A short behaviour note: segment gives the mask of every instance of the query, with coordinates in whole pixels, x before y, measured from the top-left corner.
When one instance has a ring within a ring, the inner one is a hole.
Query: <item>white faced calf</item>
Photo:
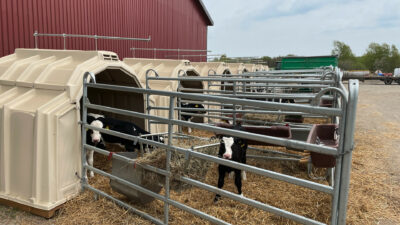
[[[100,132],[96,130],[88,129],[86,133],[86,143],[88,144],[92,143],[95,147],[103,148],[104,150],[104,144],[102,141],[102,137]],[[104,128],[104,124],[97,118],[104,118],[104,116],[95,114],[88,114],[87,118],[87,122],[92,126],[99,128]],[[86,155],[86,157],[88,165],[93,166],[93,157],[94,151],[92,150],[87,150]],[[94,175],[93,171],[90,171],[90,177],[93,177]]]
[[[221,142],[219,151],[218,156],[224,159],[230,160],[241,163],[246,163],[246,151],[248,146],[246,140],[240,138],[230,137],[223,137]],[[240,195],[242,194],[242,175],[241,170],[232,168],[224,165],[219,165],[218,168],[219,177],[218,180],[218,188],[222,188],[224,184],[224,180],[226,173],[234,172],[235,176],[235,184]],[[214,197],[214,202],[216,202],[222,197],[218,194]]]

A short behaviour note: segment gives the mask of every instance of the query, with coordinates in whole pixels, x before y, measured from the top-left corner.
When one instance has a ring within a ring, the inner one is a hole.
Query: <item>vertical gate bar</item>
[[[63,33],[63,45],[65,51],[66,49],[66,35],[67,34]]]
[[[173,125],[171,121],[172,120],[174,119],[174,108],[175,98],[171,96],[170,95],[169,110],[169,115],[168,117],[170,121],[168,124],[168,146],[172,146],[173,134]],[[169,177],[165,176],[165,198],[168,200],[170,197],[170,181]],[[169,215],[169,204],[165,202],[164,203],[164,223],[168,225]],[[166,160],[166,170],[169,174],[170,170],[171,152],[171,151],[172,150],[167,149],[166,152],[167,153]]]
[[[179,96],[177,99],[177,104],[178,108],[179,108],[177,112],[178,116],[178,120],[181,120],[181,109],[179,109],[183,107],[181,107],[182,101],[180,100],[182,100]],[[181,81],[179,81],[177,91],[180,92],[181,92]],[[181,133],[183,133],[183,127],[181,126],[178,127],[178,132]],[[178,78],[179,76],[179,71],[178,73]]]
[[[146,94],[146,104],[147,114],[150,115],[150,109],[151,111],[150,102],[150,94]],[[149,85],[148,76],[149,71],[146,71],[146,90],[149,90],[150,89]],[[147,119],[148,131],[150,134],[151,132],[151,123],[150,119]]]
[[[339,134],[343,135],[339,138],[339,147],[338,152],[339,154],[336,160],[336,164],[334,177],[333,192],[331,208],[331,225],[336,225],[338,222],[338,208],[340,192],[340,185],[342,177],[342,173],[341,172],[343,165],[343,159],[342,155],[344,154],[345,150],[345,143],[347,132],[346,128],[346,124],[351,121],[347,118],[347,111],[352,109],[348,108],[349,103],[349,99],[346,103],[345,99],[342,99],[342,107],[343,115],[340,119]]]
[[[236,94],[236,86],[237,88],[236,83],[237,85],[236,81],[234,81],[233,86],[233,93],[235,98]],[[234,111],[233,116],[233,124],[235,127],[236,123],[236,114]],[[233,109],[236,110],[236,104],[233,104]]]
[[[38,49],[38,33],[36,30],[34,33],[35,48],[36,49]]]
[[[243,90],[241,91],[244,93],[248,92],[247,91],[247,87],[246,82],[243,82],[242,87]],[[241,110],[245,110],[246,109],[245,105],[242,105],[241,108]],[[246,118],[245,117],[245,113],[242,113],[242,119]],[[241,121],[242,125],[245,125],[245,123],[243,120]],[[247,78],[249,77],[244,77]],[[250,85],[251,87],[251,84]]]
[[[84,184],[87,184],[87,176],[86,178],[87,171],[86,173],[87,170],[85,166],[87,162],[86,161],[86,150],[84,147],[84,145],[86,141],[86,131],[83,125],[87,123],[87,109],[86,105],[87,91],[86,80],[87,76],[85,75],[83,79],[83,87],[82,108],[82,116],[81,121],[82,119],[81,130],[81,161],[82,167],[81,174],[81,178],[82,190]]]
[[[153,58],[156,59],[156,48],[154,48],[154,51]]]
[[[210,89],[210,81],[208,81],[207,84],[207,94],[211,94]],[[210,115],[210,110],[209,112],[211,105],[207,104],[208,112],[207,110],[207,115]],[[210,125],[211,123],[212,122],[210,117],[207,117],[207,121]],[[210,101],[206,102],[209,103],[209,102]]]
[[[335,172],[334,176],[333,191],[331,207],[331,225],[335,225],[337,224],[338,214],[337,215],[339,197],[341,174],[342,162],[342,157],[339,155],[336,160]],[[338,152],[340,154],[342,154],[343,150],[343,146],[344,138],[342,137],[341,136],[340,140]],[[340,133],[344,134],[344,121],[346,120],[345,115],[341,120],[343,125],[340,126]]]
[[[98,40],[97,35],[94,35],[95,43],[95,49],[97,52],[98,48]]]
[[[84,184],[87,184],[87,178],[86,173],[87,175],[87,170],[85,166],[87,162],[86,159],[86,150],[84,146],[86,142],[86,131],[83,125],[87,123],[87,107],[86,107],[88,95],[87,94],[87,89],[88,91],[87,84],[87,79],[90,75],[90,81],[91,79],[94,83],[95,82],[95,78],[94,74],[90,72],[86,72],[83,77],[83,87],[82,108],[82,116],[81,121],[82,119],[81,130],[81,158],[82,168],[81,173],[82,171],[81,177],[82,189]]]
[[[346,134],[344,145],[344,151],[341,174],[340,190],[338,210],[338,225],[345,225],[346,221],[347,205],[349,188],[351,171],[352,156],[352,152],[354,145],[354,131],[355,127],[356,111],[358,99],[358,89],[359,87],[358,80],[349,80],[348,88],[349,90],[349,95],[347,117],[346,130]]]

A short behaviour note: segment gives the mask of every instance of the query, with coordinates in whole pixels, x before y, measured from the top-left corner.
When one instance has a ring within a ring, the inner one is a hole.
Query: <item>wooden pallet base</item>
[[[4,199],[0,198],[0,204],[8,206],[22,210],[33,214],[38,216],[43,217],[48,219],[53,217],[54,216],[56,211],[62,207],[64,205],[60,205],[50,210],[45,210],[39,209],[21,204],[19,203]]]

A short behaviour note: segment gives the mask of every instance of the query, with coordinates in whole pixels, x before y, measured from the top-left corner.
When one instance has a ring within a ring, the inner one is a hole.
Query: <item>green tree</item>
[[[396,46],[393,45],[391,46],[385,43],[381,44],[375,43],[371,43],[367,49],[365,54],[361,57],[363,62],[372,73],[377,70],[381,70],[384,72],[393,72],[395,68],[400,66],[400,56],[399,51]]]
[[[349,45],[347,45],[343,42],[338,41],[334,41],[334,48],[332,51],[332,55],[338,55],[338,58],[341,59],[354,59],[355,57],[355,56],[352,51]]]
[[[355,56],[351,49],[349,45],[348,45],[343,42],[338,41],[334,41],[334,48],[332,51],[332,55],[337,55],[338,57],[338,64],[339,68],[346,70],[355,70],[366,69],[365,65],[364,65],[360,59]]]

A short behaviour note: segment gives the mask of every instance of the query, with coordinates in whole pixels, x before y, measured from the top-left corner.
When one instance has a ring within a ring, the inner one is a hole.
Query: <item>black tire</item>
[[[393,81],[393,79],[391,78],[385,78],[384,81],[385,85],[391,85]]]

